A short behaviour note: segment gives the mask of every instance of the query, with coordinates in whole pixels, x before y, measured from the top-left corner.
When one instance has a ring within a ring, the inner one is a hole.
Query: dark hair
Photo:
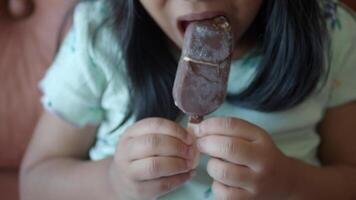
[[[258,67],[256,76],[248,88],[239,94],[228,95],[227,100],[233,104],[261,111],[277,111],[290,108],[300,103],[317,88],[318,83],[326,70],[325,59],[327,32],[322,10],[318,0],[266,0],[252,28],[259,30],[260,44],[263,56],[261,63]],[[130,0],[110,0],[118,27],[117,32],[126,65],[131,88],[131,109],[138,120],[147,117],[163,117],[175,120],[179,114],[172,97],[172,89],[176,71],[177,63],[170,51],[166,36],[160,29],[138,1]]]
[[[319,4],[319,0],[272,0],[267,2],[264,9],[260,14],[259,19],[263,21],[262,23],[264,30],[263,34],[262,47],[263,58],[260,64],[255,78],[247,89],[238,95],[229,95],[226,99],[234,104],[251,108],[263,111],[277,111],[293,107],[300,103],[316,89],[321,78],[327,71],[325,62],[327,50],[327,31],[324,16]]]
[[[139,2],[135,0],[110,0],[113,9],[113,13],[116,17],[118,36],[125,64],[128,75],[131,94],[130,109],[131,113],[135,116],[137,120],[149,117],[162,117],[175,120],[179,114],[178,108],[174,105],[174,101],[172,95],[172,91],[176,70],[177,62],[172,54],[169,50],[169,46],[168,41],[165,35],[148,14]]]

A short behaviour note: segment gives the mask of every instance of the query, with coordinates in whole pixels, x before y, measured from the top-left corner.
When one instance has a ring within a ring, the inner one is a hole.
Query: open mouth
[[[185,33],[186,29],[188,28],[189,24],[193,22],[194,21],[181,21],[180,20],[179,25],[180,32]]]
[[[178,27],[182,35],[184,35],[186,30],[190,24],[191,23],[197,21],[209,20],[210,19],[221,16],[227,16],[222,12],[202,12],[204,13],[199,13],[186,15],[179,17],[177,21]]]

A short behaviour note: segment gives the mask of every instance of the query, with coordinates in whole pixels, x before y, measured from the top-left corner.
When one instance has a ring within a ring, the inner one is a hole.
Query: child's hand
[[[198,148],[201,152],[213,157],[209,160],[207,168],[208,173],[214,180],[212,187],[212,191],[217,199],[288,199],[288,196],[293,186],[293,168],[291,159],[283,155],[281,151],[274,145],[269,135],[262,129],[245,121],[233,118],[214,118],[203,121],[200,125],[195,127],[194,132],[198,138],[197,142]]]
[[[193,137],[183,128],[174,122],[158,118],[150,118],[138,122],[126,130],[118,144],[114,160],[110,170],[110,176],[111,184],[116,194],[122,199],[138,200],[154,199],[171,191],[185,182],[192,177],[193,161],[197,150],[191,146],[193,142]]]

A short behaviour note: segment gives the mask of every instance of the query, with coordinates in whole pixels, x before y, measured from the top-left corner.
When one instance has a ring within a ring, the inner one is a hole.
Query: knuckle
[[[233,142],[234,141],[230,141],[226,143],[221,146],[221,150],[224,155],[228,156],[232,155],[230,156],[235,156],[238,152],[238,145]]]
[[[157,135],[152,135],[154,134],[145,136],[143,141],[144,143],[144,145],[146,145],[150,147],[155,147],[159,146],[161,142],[161,138]]]
[[[165,181],[161,181],[159,185],[160,188],[159,189],[164,192],[166,191],[170,191],[173,187],[174,185],[172,181],[168,181],[169,180]]]
[[[233,126],[233,122],[234,122],[233,118],[229,117],[227,117],[223,119],[223,125],[226,130],[228,130],[232,128]]]
[[[148,171],[148,174],[152,176],[153,176],[159,173],[160,169],[160,163],[158,159],[154,158],[152,158],[147,167]]]

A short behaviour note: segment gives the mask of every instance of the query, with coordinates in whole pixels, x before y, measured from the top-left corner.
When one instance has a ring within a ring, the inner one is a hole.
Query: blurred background
[[[58,39],[58,33],[65,15],[76,0],[0,0],[0,110],[0,199],[7,200],[18,200],[17,184],[18,182],[17,175],[18,169],[23,155],[41,111],[41,106],[39,100],[40,96],[40,92],[37,87],[37,83],[43,76],[55,53]]]
[[[41,111],[40,100],[40,92],[37,87],[38,82],[43,76],[55,53],[58,41],[60,28],[67,12],[70,11],[74,4],[78,0],[0,0],[0,111],[0,198],[6,200],[18,200],[18,170],[23,155]],[[343,2],[356,11],[356,0],[343,0]]]

